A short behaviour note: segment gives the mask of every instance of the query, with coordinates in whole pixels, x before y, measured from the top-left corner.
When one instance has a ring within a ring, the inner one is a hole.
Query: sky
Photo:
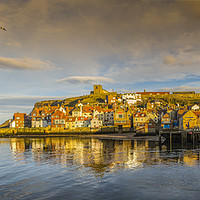
[[[6,31],[0,29],[0,81],[1,85],[0,94],[0,123],[13,116],[13,112],[30,112],[35,102],[47,99],[64,99],[68,97],[89,94],[93,88],[93,84],[102,84],[104,89],[111,91],[125,92],[144,91],[181,91],[192,90],[200,93],[200,1],[162,0],[67,0],[0,0],[0,26],[5,27]]]

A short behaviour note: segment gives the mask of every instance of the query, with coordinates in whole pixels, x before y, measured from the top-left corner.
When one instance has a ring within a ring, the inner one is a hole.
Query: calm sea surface
[[[149,141],[113,140],[85,139],[66,137],[56,137],[52,138],[0,138],[0,199],[68,199],[97,200],[102,199],[106,200],[113,199],[153,199],[151,200],[160,199],[190,199],[200,199],[200,166],[199,155],[200,151],[198,146],[194,148],[182,148],[178,146],[169,147],[164,145],[160,148],[156,142]]]

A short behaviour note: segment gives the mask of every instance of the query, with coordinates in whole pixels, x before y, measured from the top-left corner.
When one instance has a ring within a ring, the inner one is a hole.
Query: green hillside
[[[88,103],[93,104],[100,103],[104,103],[106,98],[106,94],[97,95],[91,94],[90,95],[86,95],[82,96],[68,98],[63,100],[47,100],[35,103],[34,107],[38,108],[46,106],[57,106],[58,104],[61,105],[66,106],[73,107],[77,104],[79,100],[83,103]]]
[[[10,122],[9,124],[10,120],[6,120],[3,124],[0,125],[0,128],[9,128]]]

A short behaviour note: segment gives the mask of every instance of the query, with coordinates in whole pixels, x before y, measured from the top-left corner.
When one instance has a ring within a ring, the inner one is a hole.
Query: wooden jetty
[[[161,138],[164,137],[166,138],[166,141],[168,141],[171,147],[173,143],[181,143],[182,147],[187,146],[187,144],[191,144],[194,148],[200,141],[200,130],[189,130],[191,129],[183,130],[176,130],[168,129],[170,130],[162,129],[164,130],[159,130],[159,144],[161,144]]]

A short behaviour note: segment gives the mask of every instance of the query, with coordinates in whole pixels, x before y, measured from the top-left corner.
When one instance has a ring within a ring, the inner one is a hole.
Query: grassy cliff
[[[35,103],[34,107],[35,106],[37,108],[45,106],[57,106],[58,104],[61,105],[72,107],[73,107],[77,104],[79,100],[83,103],[88,103],[92,104],[99,103],[104,103],[106,98],[106,94],[97,95],[91,94],[90,95],[86,95],[82,96],[68,98],[63,100],[47,100]]]
[[[3,124],[0,125],[0,128],[9,128],[10,124],[10,120],[6,120]]]

